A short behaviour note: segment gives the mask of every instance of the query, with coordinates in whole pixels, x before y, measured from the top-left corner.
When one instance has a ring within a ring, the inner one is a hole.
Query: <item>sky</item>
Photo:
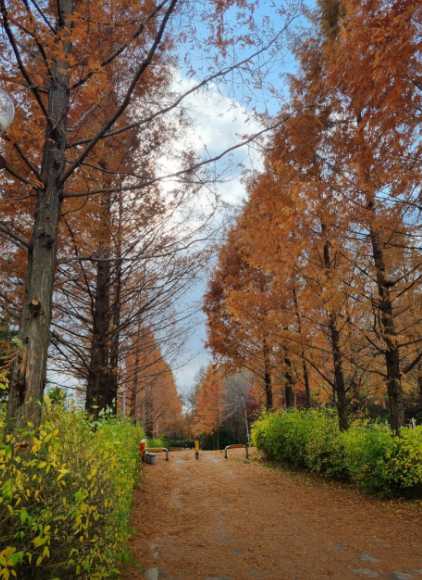
[[[277,57],[273,56],[272,66],[268,68],[267,83],[247,95],[242,91],[233,90],[233,84],[212,85],[190,96],[184,104],[192,123],[176,146],[181,149],[192,147],[198,154],[212,156],[239,142],[243,136],[258,132],[263,126],[253,113],[252,106],[259,102],[260,111],[266,110],[273,116],[279,109],[281,104],[288,96],[286,74],[297,71],[297,64],[285,41]],[[183,350],[177,359],[171,363],[179,392],[186,395],[193,388],[200,369],[211,361],[211,353],[205,348],[206,334],[206,320],[201,311],[202,298],[206,288],[210,272],[204,272],[177,306],[181,311],[187,305],[195,304],[198,312],[192,321],[190,332]],[[233,214],[247,197],[244,181],[245,173],[252,171],[258,171],[263,167],[260,149],[253,145],[240,149],[219,164],[218,170],[224,172],[224,183],[215,186],[222,206],[227,205],[216,217],[217,228],[222,224],[227,212],[232,208]],[[183,71],[175,72],[174,87],[182,91],[194,84],[197,79],[187,77]],[[166,157],[163,163],[167,170],[175,170],[178,162]],[[291,28],[305,25],[303,19],[297,19]],[[279,94],[273,94],[270,89],[270,84],[277,88]],[[268,4],[264,4],[268,14]]]

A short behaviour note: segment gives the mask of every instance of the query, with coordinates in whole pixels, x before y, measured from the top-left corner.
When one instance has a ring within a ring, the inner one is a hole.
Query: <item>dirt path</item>
[[[246,463],[241,450],[237,450],[229,460],[225,461],[221,452],[202,452],[199,461],[195,461],[192,451],[174,452],[167,464],[161,456],[156,466],[146,466],[144,480],[136,496],[134,527],[137,531],[132,542],[132,550],[142,566],[127,573],[125,579],[210,580],[298,580],[380,578],[395,580],[422,579],[422,506],[408,503],[384,502],[366,497],[347,487],[318,480],[306,475],[268,468],[256,462]]]

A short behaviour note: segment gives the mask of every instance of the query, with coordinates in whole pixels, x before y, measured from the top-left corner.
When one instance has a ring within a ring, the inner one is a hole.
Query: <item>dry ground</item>
[[[256,461],[245,462],[243,450],[235,450],[227,461],[221,452],[201,452],[200,461],[195,461],[193,451],[174,452],[167,463],[161,455],[156,466],[145,466],[144,478],[135,498],[133,553],[140,564],[124,574],[126,579],[169,580],[298,580],[381,578],[395,580],[422,579],[422,504],[383,501],[364,496],[352,488],[320,480],[304,474],[268,468]]]

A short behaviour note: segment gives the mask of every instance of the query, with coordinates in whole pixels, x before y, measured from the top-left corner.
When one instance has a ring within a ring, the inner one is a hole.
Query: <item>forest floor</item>
[[[124,574],[125,579],[168,580],[298,580],[380,578],[395,580],[422,579],[422,502],[383,501],[365,496],[348,486],[330,482],[305,474],[265,466],[255,459],[247,463],[243,450],[239,449],[226,461],[222,452],[201,452],[199,461],[195,461],[193,450],[173,452],[168,463],[160,456],[155,466],[145,465],[142,483],[136,493],[131,548],[138,563]]]

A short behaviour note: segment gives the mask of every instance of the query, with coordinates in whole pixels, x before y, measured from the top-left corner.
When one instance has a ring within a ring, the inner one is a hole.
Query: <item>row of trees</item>
[[[421,179],[421,91],[418,16],[418,2],[373,0],[321,0],[310,31],[295,43],[301,72],[291,78],[291,100],[279,115],[279,127],[266,152],[264,171],[250,179],[248,200],[227,236],[205,298],[205,311],[208,317],[209,344],[216,356],[234,368],[248,368],[262,383],[267,408],[274,407],[273,394],[276,385],[281,386],[285,406],[335,401],[341,429],[348,428],[350,412],[368,405],[369,400],[382,406],[385,398],[391,426],[397,432],[405,420],[405,408],[418,400],[422,405],[421,273],[422,257],[420,245]]]
[[[232,0],[198,3],[187,0],[89,2],[69,0],[27,2],[0,0],[2,35],[0,39],[1,84],[14,98],[18,116],[5,138],[3,183],[0,192],[0,318],[8,328],[18,332],[17,351],[10,379],[8,416],[9,428],[28,422],[39,424],[47,367],[53,382],[60,383],[70,376],[70,386],[86,385],[86,408],[95,414],[105,407],[117,408],[118,388],[150,366],[149,351],[138,353],[142,335],[146,333],[162,344],[168,359],[180,345],[180,328],[173,306],[203,264],[206,252],[196,240],[205,236],[195,221],[182,225],[180,217],[198,191],[212,180],[205,168],[215,157],[199,158],[187,150],[171,162],[178,168],[171,172],[158,170],[177,136],[180,140],[184,123],[184,102],[194,92],[233,76],[238,68],[243,80],[255,79],[262,71],[252,63],[266,51],[278,48],[280,29],[254,37],[254,5]],[[178,64],[191,74],[192,80],[179,90],[172,84]],[[201,53],[213,58],[203,74]],[[235,17],[236,25],[229,25],[224,19],[228,9]],[[240,47],[237,59],[233,50],[228,58],[228,46]],[[135,359],[140,367],[129,372]],[[170,374],[162,363],[163,376]]]
[[[151,331],[142,329],[138,335],[134,338],[132,347],[126,361],[125,368],[120,377],[121,396],[120,403],[124,414],[141,423],[147,437],[157,437],[163,435],[174,438],[183,434],[185,426],[182,410],[182,402],[177,391],[173,373],[170,366],[164,359],[160,348]]]
[[[185,417],[185,426],[190,428],[191,434],[196,437],[203,436],[203,445],[218,448],[234,442],[249,442],[249,426],[258,415],[261,403],[260,391],[254,386],[254,378],[252,374],[244,370],[240,372],[229,372],[223,365],[211,364],[200,371],[197,382],[191,398],[191,408]]]

